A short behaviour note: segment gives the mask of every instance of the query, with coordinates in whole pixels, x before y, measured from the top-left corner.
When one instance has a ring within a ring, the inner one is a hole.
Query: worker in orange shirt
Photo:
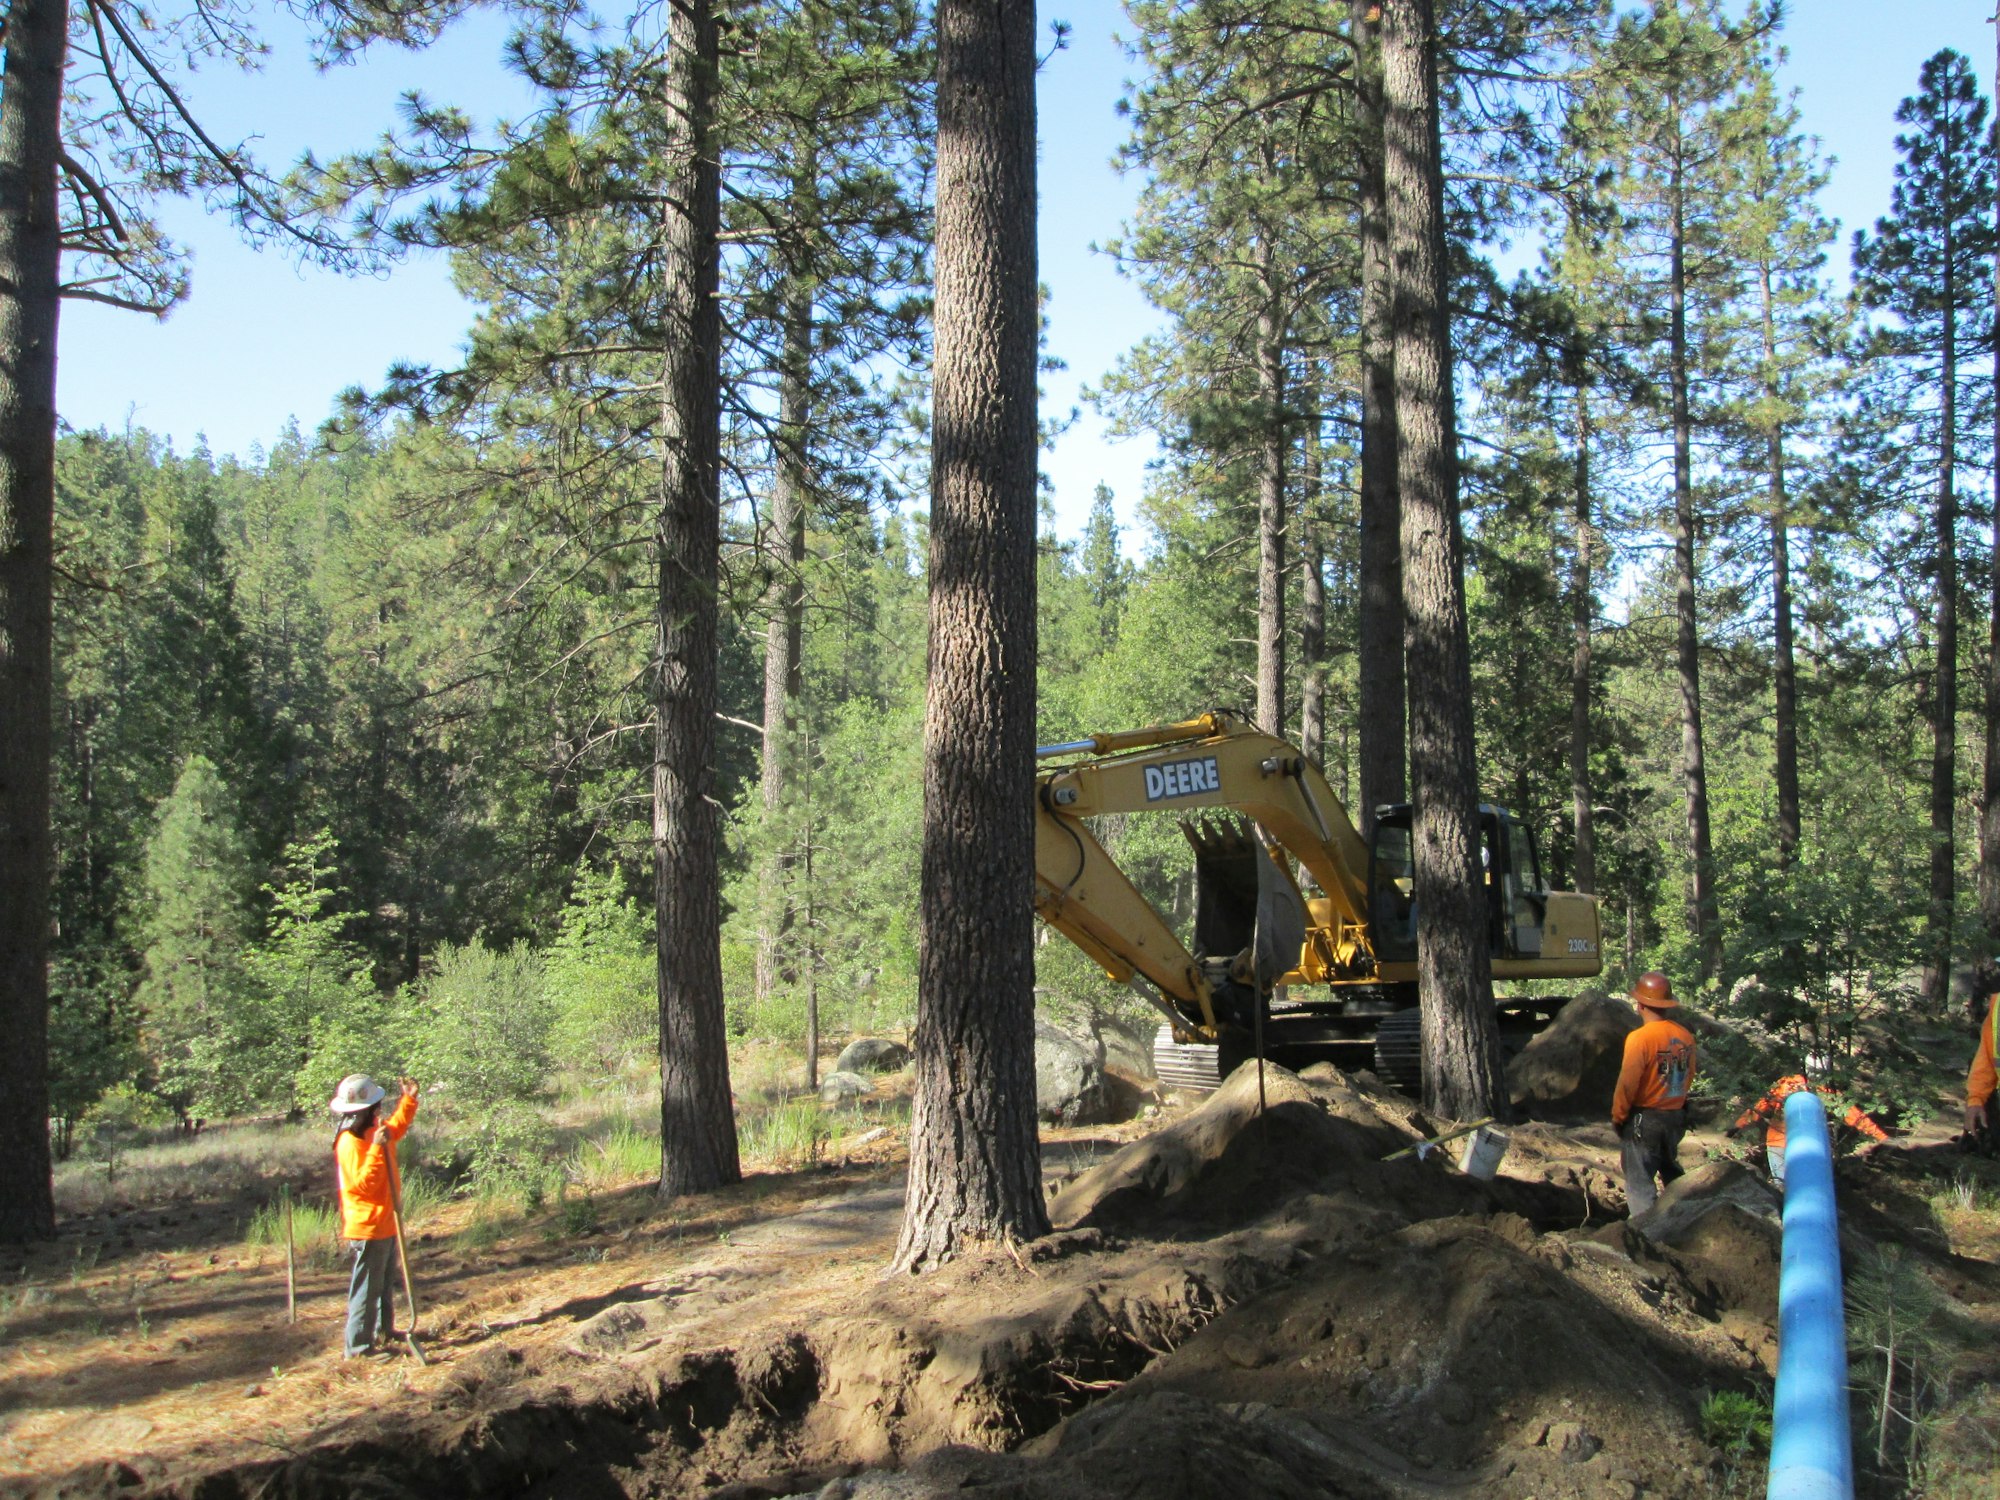
[[[1879,1142],[1888,1140],[1887,1132],[1856,1105],[1847,1102],[1836,1089],[1812,1082],[1811,1078],[1824,1072],[1826,1059],[1816,1054],[1808,1054],[1805,1071],[1779,1080],[1766,1094],[1738,1117],[1731,1129],[1739,1132],[1764,1120],[1767,1165],[1773,1182],[1782,1185],[1785,1177],[1785,1147],[1787,1135],[1784,1119],[1784,1101],[1796,1092],[1811,1091],[1819,1094],[1831,1118],[1839,1105],[1845,1105],[1844,1123]]]
[[[1630,1213],[1634,1218],[1652,1207],[1657,1198],[1656,1177],[1663,1186],[1682,1176],[1677,1154],[1685,1129],[1685,1102],[1695,1074],[1696,1049],[1693,1035],[1673,1017],[1679,1007],[1667,976],[1654,970],[1641,976],[1630,993],[1643,1023],[1626,1037],[1622,1068],[1612,1102],[1611,1119],[1621,1138],[1623,1169]]]
[[[1995,1042],[2000,1020],[2000,966],[1988,963],[1980,966],[1974,978],[1973,1005],[1979,1016],[1979,1036],[1968,1077],[1965,1113],[1965,1130],[1976,1148],[2000,1122],[1990,1118],[1991,1102],[1996,1091]]]
[[[366,1075],[343,1078],[329,1107],[338,1118],[335,1153],[341,1235],[353,1252],[344,1351],[349,1359],[392,1347],[395,1339],[391,1273],[399,1224],[400,1183],[395,1146],[408,1130],[418,1108],[418,1085],[408,1077],[400,1080],[400,1099],[385,1120],[380,1113],[386,1091]]]

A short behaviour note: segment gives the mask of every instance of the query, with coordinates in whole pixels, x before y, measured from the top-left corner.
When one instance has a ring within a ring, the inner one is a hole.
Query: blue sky
[[[439,257],[416,258],[383,277],[348,278],[294,267],[281,253],[245,249],[227,225],[186,204],[167,206],[168,230],[194,248],[193,296],[164,323],[79,302],[64,306],[59,357],[59,410],[74,427],[142,425],[189,449],[202,434],[217,453],[244,453],[271,440],[291,416],[310,429],[328,413],[334,394],[350,385],[376,385],[391,361],[451,362],[470,318]],[[1051,349],[1069,368],[1044,380],[1048,413],[1061,413],[1157,320],[1138,293],[1093,246],[1117,234],[1138,190],[1110,164],[1125,131],[1115,107],[1133,68],[1114,39],[1123,17],[1111,0],[1068,0],[1041,11],[1073,23],[1071,46],[1050,60],[1040,80],[1041,273],[1050,290]],[[1944,45],[1966,51],[1990,89],[1996,43],[1985,0],[1793,0],[1785,31],[1784,83],[1798,91],[1804,127],[1836,162],[1823,207],[1842,224],[1842,241],[1887,209],[1894,162],[1895,105],[1914,89],[1921,61]],[[307,63],[289,12],[278,8],[265,27],[275,52],[258,74],[207,71],[190,92],[218,136],[260,136],[264,158],[280,165],[310,146],[323,156],[368,142],[393,119],[396,98],[411,87],[493,116],[524,110],[526,95],[497,65],[504,27],[495,13],[475,14],[425,54],[385,52],[360,65],[318,74]],[[1113,488],[1121,516],[1133,517],[1151,447],[1143,439],[1112,443],[1088,409],[1043,461],[1054,485],[1060,529],[1076,531],[1100,480]]]

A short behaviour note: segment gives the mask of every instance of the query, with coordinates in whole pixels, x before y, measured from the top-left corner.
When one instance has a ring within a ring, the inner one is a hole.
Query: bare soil
[[[322,1271],[302,1280],[299,1324],[285,1322],[282,1258],[241,1248],[242,1204],[189,1202],[75,1225],[19,1271],[0,1363],[0,1496],[855,1496],[1321,1496],[1668,1497],[1716,1495],[1732,1482],[1730,1459],[1704,1441],[1698,1411],[1708,1392],[1767,1392],[1775,1354],[1777,1239],[1770,1188],[1699,1132],[1683,1150],[1693,1170],[1642,1227],[1626,1222],[1608,1126],[1525,1124],[1493,1183],[1467,1178],[1442,1154],[1383,1159],[1435,1131],[1409,1101],[1328,1069],[1268,1073],[1261,1112],[1252,1067],[1207,1100],[1141,1125],[1049,1133],[1043,1157],[1058,1233],[1032,1245],[969,1256],[922,1280],[883,1278],[901,1212],[901,1155],[893,1133],[865,1161],[758,1178],[665,1211],[642,1184],[600,1200],[596,1230],[563,1236],[554,1213],[476,1252],[443,1216],[413,1243],[428,1361],[337,1359],[344,1279]],[[1893,1241],[1917,1261],[1990,1350],[2000,1329],[2000,1270],[1990,1212],[1939,1213],[1934,1185],[1955,1175],[1990,1193],[2000,1176],[1931,1132],[1840,1164],[1849,1257]]]

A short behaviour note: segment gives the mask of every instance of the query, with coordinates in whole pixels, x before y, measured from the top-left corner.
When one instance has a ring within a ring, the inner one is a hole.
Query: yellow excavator
[[[1219,710],[1184,721],[1037,747],[1036,912],[1120,983],[1130,984],[1165,1016],[1154,1051],[1161,1081],[1187,1088],[1214,1088],[1238,1062],[1256,1051],[1296,1069],[1317,1060],[1368,1068],[1414,1093],[1420,1081],[1411,806],[1378,808],[1372,842],[1363,840],[1319,768],[1291,744]],[[1532,831],[1501,807],[1479,807],[1490,950],[1495,980],[1588,978],[1602,971],[1599,911],[1595,897],[1547,889]],[[1089,819],[1144,811],[1217,813],[1179,822],[1194,851],[1195,895],[1191,941],[1186,942],[1123,872],[1092,830]],[[1568,997],[1501,1001],[1499,1019],[1503,1045],[1513,1051],[1541,1028]]]

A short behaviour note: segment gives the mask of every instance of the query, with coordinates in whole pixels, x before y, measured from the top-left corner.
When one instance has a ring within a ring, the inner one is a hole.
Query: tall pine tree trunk
[[[765,601],[768,614],[764,663],[761,796],[767,819],[773,826],[786,801],[796,729],[795,709],[801,686],[805,540],[811,407],[812,298],[795,277],[784,296],[778,447],[766,546],[772,574]],[[796,977],[796,964],[783,949],[793,923],[790,875],[796,857],[780,848],[767,853],[756,971],[757,993],[760,999]]]
[[[939,49],[928,691],[927,696],[919,990],[908,1190],[896,1266],[909,1272],[934,1268],[971,1242],[1027,1240],[1048,1232],[1038,1153],[1033,1048],[1033,801],[1036,658],[1037,301],[1034,0],[939,0],[935,26]]]
[[[1436,26],[1431,0],[1388,0],[1383,9],[1385,164],[1394,301],[1396,414],[1408,676],[1415,689],[1410,698],[1410,765],[1415,805],[1415,885],[1425,1107],[1445,1117],[1462,1120],[1505,1111],[1507,1103],[1493,1002],[1485,894],[1481,876],[1468,626],[1460,517],[1436,66]]]
[[[60,242],[57,187],[68,12],[57,0],[12,0],[5,13],[5,79],[0,81],[0,1242],[22,1242],[55,1234],[48,1124],[48,957],[51,861],[52,637],[52,530]]]
[[[1984,721],[1984,754],[1977,898],[1990,951],[2000,952],[2000,398],[1993,405],[1995,470],[1988,655]],[[2000,393],[2000,253],[1994,259],[1994,287],[1993,362],[1995,391]],[[2000,26],[1996,26],[1996,90],[2000,90]],[[2000,201],[1996,201],[1996,238],[2000,240]]]
[[[1301,465],[1301,501],[1300,510],[1302,569],[1300,640],[1301,701],[1299,746],[1304,755],[1317,763],[1322,761],[1325,741],[1325,531],[1320,511],[1322,502],[1321,387],[1317,378],[1312,378],[1302,391],[1305,424]]]
[[[1936,662],[1932,704],[1933,749],[1930,788],[1930,865],[1921,995],[1933,1004],[1943,999],[1948,984],[1955,888],[1955,787],[1957,689],[1956,442],[1956,295],[1951,228],[1947,218],[1943,234],[1943,295],[1942,386],[1940,408],[1940,458],[1934,539],[1936,551]]]
[[[1590,766],[1592,682],[1592,634],[1595,612],[1593,573],[1594,535],[1590,459],[1591,430],[1588,393],[1580,375],[1575,390],[1574,548],[1569,589],[1572,625],[1571,720],[1569,763],[1572,793],[1574,845],[1574,889],[1587,895],[1596,891],[1594,821]]]
[[[718,832],[714,798],[715,718],[717,705],[720,452],[719,163],[713,134],[719,31],[711,0],[676,0],[669,8],[665,112],[668,128],[661,242],[663,336],[662,463],[658,532],[659,597],[654,782],[654,823],[662,1138],[661,1195],[669,1197],[713,1188],[740,1178],[728,1068],[720,956]]]
[[[1687,920],[1698,951],[1701,978],[1710,979],[1720,970],[1721,930],[1716,902],[1700,698],[1696,554],[1697,536],[1692,477],[1692,445],[1686,312],[1686,231],[1683,168],[1678,147],[1670,181],[1671,244],[1670,257],[1670,372],[1675,514],[1674,547],[1676,586],[1676,656],[1682,727],[1682,766],[1690,867]]]
[[[1383,138],[1378,0],[1352,0],[1351,24],[1356,58],[1355,107],[1361,162],[1358,185],[1361,282],[1359,293],[1361,415],[1357,646],[1358,792],[1360,832],[1372,838],[1376,806],[1405,800],[1406,697],[1403,588],[1394,373],[1393,292],[1390,279],[1388,222],[1380,144]]]
[[[1796,663],[1790,566],[1786,464],[1782,429],[1775,421],[1767,437],[1767,488],[1772,574],[1774,637],[1774,774],[1778,802],[1777,839],[1780,868],[1789,870],[1797,854],[1801,831],[1798,749]],[[1774,297],[1770,265],[1760,264],[1764,356],[1767,370],[1775,371],[1777,358]],[[1774,378],[1767,378],[1764,395],[1775,412],[1778,396]]]
[[[1259,547],[1257,622],[1256,713],[1259,727],[1280,738],[1286,734],[1284,681],[1285,627],[1286,471],[1287,441],[1285,411],[1284,321],[1268,232],[1260,233],[1256,254],[1262,282],[1263,304],[1258,317],[1257,376],[1262,431],[1259,452],[1258,489],[1258,525]]]

